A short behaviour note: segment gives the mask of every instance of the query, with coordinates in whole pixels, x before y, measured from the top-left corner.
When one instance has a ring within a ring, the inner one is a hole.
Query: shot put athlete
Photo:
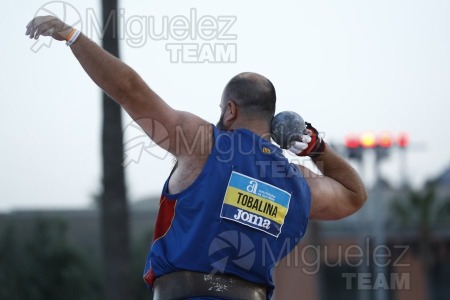
[[[66,41],[78,61],[95,83],[120,104],[154,141],[159,141],[168,134],[170,142],[160,145],[176,157],[177,162],[163,188],[153,242],[145,265],[144,280],[153,291],[155,299],[270,299],[275,287],[272,276],[274,265],[292,250],[304,234],[309,219],[334,220],[346,217],[359,209],[366,201],[366,191],[356,171],[318,137],[317,132],[309,123],[307,131],[299,133],[299,138],[288,145],[289,150],[299,155],[309,155],[321,168],[323,176],[313,175],[309,169],[289,163],[278,146],[270,142],[270,128],[275,109],[276,96],[274,87],[268,79],[256,73],[241,73],[232,78],[226,85],[220,102],[221,116],[216,126],[191,113],[176,110],[163,101],[141,78],[133,69],[105,51],[81,33],[52,16],[34,18],[27,26],[26,34],[33,38],[48,36],[60,41]],[[168,131],[160,132],[153,122],[159,122]]]

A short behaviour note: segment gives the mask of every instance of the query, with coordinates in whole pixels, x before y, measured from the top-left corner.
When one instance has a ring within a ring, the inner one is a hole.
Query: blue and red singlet
[[[290,164],[280,148],[248,130],[221,131],[214,126],[214,145],[202,171],[196,180],[185,190],[176,194],[168,194],[168,179],[163,188],[153,242],[147,258],[144,274],[144,279],[151,288],[155,278],[175,271],[186,270],[211,274],[232,274],[254,283],[267,285],[268,294],[266,298],[270,299],[274,288],[272,272],[275,264],[288,254],[298,243],[304,234],[307,226],[310,206],[310,191],[307,183],[297,166]]]

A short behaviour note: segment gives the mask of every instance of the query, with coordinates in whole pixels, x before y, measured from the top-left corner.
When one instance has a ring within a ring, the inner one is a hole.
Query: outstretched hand
[[[29,22],[26,27],[27,28],[26,33],[31,38],[37,39],[41,36],[50,36],[59,41],[67,40],[68,35],[69,36],[73,29],[72,27],[66,24],[57,18],[52,16],[38,16]]]

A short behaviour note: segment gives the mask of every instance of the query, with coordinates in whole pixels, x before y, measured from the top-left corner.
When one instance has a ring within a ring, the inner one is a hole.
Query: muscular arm
[[[188,156],[190,161],[193,157],[203,156],[208,153],[211,139],[211,127],[209,123],[195,115],[173,109],[158,96],[142,79],[133,69],[103,49],[81,33],[77,40],[70,47],[81,66],[96,84],[124,108],[127,112],[155,142],[169,139],[169,143],[159,144],[180,159]],[[48,16],[34,18],[27,26],[27,32],[32,38],[41,35],[49,35],[58,40],[64,40],[72,28],[54,17]]]
[[[327,147],[325,151],[321,156],[317,157],[314,161],[321,171],[324,176],[319,176],[303,166],[299,166],[310,187],[311,193],[311,203],[310,218],[321,220],[335,220],[343,218],[350,215],[360,209],[365,202],[367,197],[366,190],[357,172],[342,158],[333,151],[331,147]]]
[[[173,109],[156,94],[142,79],[134,70],[81,34],[77,40],[71,47],[74,54],[86,72],[98,86],[119,103],[127,112],[144,130],[155,141],[160,141],[167,137],[168,132],[169,141],[167,150],[178,157],[198,153],[205,146],[199,142],[205,142],[210,136],[210,127],[209,123],[195,115]],[[198,140],[198,145],[192,144],[198,134],[203,134],[204,140]],[[165,127],[158,129],[153,120]]]

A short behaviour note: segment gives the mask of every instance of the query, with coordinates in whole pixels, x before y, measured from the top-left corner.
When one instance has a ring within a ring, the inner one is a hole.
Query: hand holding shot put
[[[272,275],[274,266],[295,247],[305,233],[309,219],[334,220],[343,218],[357,211],[364,203],[367,196],[364,186],[355,170],[318,136],[318,132],[311,124],[297,121],[291,136],[277,140],[281,147],[301,156],[310,156],[314,162],[318,162],[323,176],[313,175],[308,168],[290,163],[284,155],[282,149],[270,141],[271,135],[276,141],[283,128],[283,118],[275,117],[276,91],[270,80],[258,73],[246,72],[234,76],[225,86],[220,100],[221,116],[216,126],[194,114],[174,109],[156,94],[132,68],[104,50],[81,33],[53,17],[36,17],[27,26],[26,34],[33,38],[50,35],[56,40],[65,41],[83,68],[96,84],[108,94],[157,142],[168,135],[169,142],[160,145],[176,157],[177,162],[162,189],[160,205],[153,242],[145,264],[144,280],[153,291],[156,299],[185,299],[206,297],[214,299],[232,298],[245,299],[270,299],[275,287]],[[245,235],[255,250],[255,262],[244,267],[232,262],[240,259],[237,252],[229,247],[216,248],[212,252],[210,247],[218,237],[224,238],[234,234]],[[218,273],[215,263],[224,257],[229,257]],[[145,119],[156,121],[164,126],[164,133]],[[228,289],[213,289],[216,284],[227,285]],[[263,250],[268,247],[273,255],[264,255]],[[197,139],[199,131],[205,134],[202,139]],[[183,141],[179,141],[179,132],[183,133]]]
[[[309,123],[305,122],[303,118],[298,114],[292,111],[283,111],[278,114],[272,119],[271,126],[271,135],[274,140],[282,149],[286,149],[299,156],[317,156],[323,153],[325,150],[326,145],[322,139],[318,135],[318,131]]]

